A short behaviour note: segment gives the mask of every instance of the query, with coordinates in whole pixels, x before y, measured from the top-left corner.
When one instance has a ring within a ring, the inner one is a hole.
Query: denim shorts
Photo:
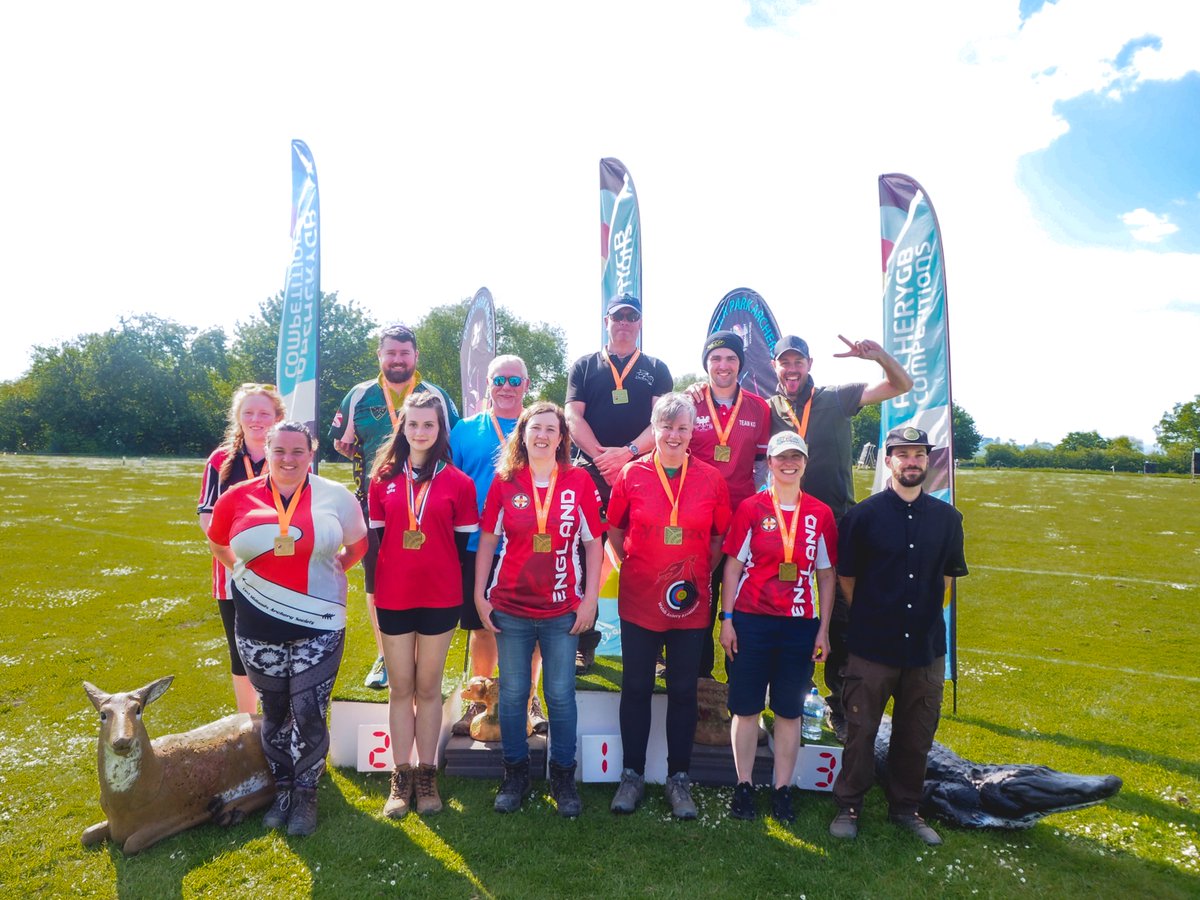
[[[813,619],[743,613],[734,610],[732,623],[737,636],[737,653],[733,661],[726,664],[729,675],[728,707],[732,715],[745,716],[757,715],[764,709],[768,686],[770,691],[770,709],[779,717],[793,719],[801,717],[805,693],[809,687],[814,665],[811,658],[820,624],[818,619]]]

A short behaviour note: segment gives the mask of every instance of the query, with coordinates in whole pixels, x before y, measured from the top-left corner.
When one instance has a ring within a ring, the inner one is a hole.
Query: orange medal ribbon
[[[673,493],[667,476],[659,458],[658,451],[654,452],[654,464],[660,481],[669,500],[672,504],[672,509],[670,517],[670,524],[673,528],[678,526],[678,511],[679,501],[686,477],[689,457],[685,456],[680,472],[679,494]]]
[[[801,503],[803,497],[802,493],[798,494],[795,507],[792,513],[790,524],[784,529],[784,517],[776,489],[772,486],[770,493],[784,549],[784,560],[779,567],[779,578],[783,581],[796,581],[798,577],[798,567],[793,561],[793,557]]]
[[[736,387],[737,398],[732,408],[727,428],[722,429],[718,413],[713,403],[710,388],[706,385],[704,389],[706,402],[710,414],[712,426],[718,441],[718,446],[726,449],[714,451],[714,459],[718,461],[729,461],[731,457],[731,451],[728,446],[728,440],[734,428],[743,398],[740,387]]]
[[[615,383],[614,400],[617,393],[623,391],[623,381],[632,369],[637,360],[640,358],[640,349],[636,349],[622,371],[618,374],[617,369],[608,355],[606,350],[602,350],[601,354],[610,367],[611,372]]]
[[[251,480],[256,477],[253,470],[253,466],[248,454],[242,456],[243,460],[244,468],[247,480]]]
[[[799,421],[796,416],[794,408],[790,400],[783,396],[783,400],[787,407],[787,414],[797,433],[803,438],[807,439],[806,432],[810,414],[815,388],[814,388],[805,404],[802,418]]]
[[[551,548],[551,537],[547,532],[547,526],[550,507],[556,483],[558,468],[556,464],[551,473],[544,505],[538,494],[538,489],[533,477],[533,473],[530,469],[530,481],[532,490],[538,530],[534,538],[534,552],[549,552]]]
[[[421,484],[420,489],[414,493],[414,479],[411,466],[406,460],[405,467],[405,473],[408,503],[409,532],[416,532],[420,530],[421,521],[429,487],[432,483],[432,479]]]
[[[399,399],[399,404],[395,403],[392,398],[393,392],[385,378],[381,374],[379,381],[384,395],[388,410],[393,432],[397,429],[399,416],[398,407],[402,407],[405,400],[414,387],[421,382],[419,371],[414,370],[413,376],[408,387],[402,392],[395,392]]]
[[[501,449],[505,446],[508,437],[504,434],[497,417],[490,409],[488,414],[493,427],[499,442]]]

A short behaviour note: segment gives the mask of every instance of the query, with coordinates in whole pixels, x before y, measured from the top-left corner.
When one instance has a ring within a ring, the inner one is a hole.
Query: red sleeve
[[[736,557],[741,551],[753,520],[753,508],[756,504],[756,496],[752,495],[741,503],[732,518],[732,522],[723,542],[722,552],[730,556]]]
[[[385,513],[382,501],[382,493],[383,487],[380,479],[372,479],[368,488],[368,527],[384,527],[385,521]]]
[[[230,543],[232,523],[235,509],[236,498],[240,495],[240,491],[235,489],[226,492],[217,501],[213,509],[207,537],[215,544],[219,546],[228,546]]]
[[[458,496],[455,504],[453,525],[456,529],[467,528],[478,525],[479,519],[475,486],[471,478],[457,469],[460,475]]]
[[[219,472],[226,455],[223,450],[217,449],[211,454],[206,463],[202,479],[197,511],[200,514],[212,512],[220,492],[219,479]]]
[[[825,540],[826,550],[832,565],[836,570],[838,545],[838,538],[837,527],[831,509],[826,505],[823,514],[823,521],[822,534]]]
[[[622,469],[613,485],[607,509],[607,519],[608,527],[612,528],[627,529],[629,524],[629,506],[626,494],[626,481],[632,465],[631,463]]]
[[[502,506],[501,486],[503,481],[497,477],[492,482],[489,488],[480,522],[481,529],[490,533],[495,533]]]
[[[717,503],[714,512],[713,534],[724,535],[730,527],[732,515],[730,495],[726,481],[714,472],[713,485]]]

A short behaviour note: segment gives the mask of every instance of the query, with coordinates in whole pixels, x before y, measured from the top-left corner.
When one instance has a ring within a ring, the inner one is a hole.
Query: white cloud
[[[1121,216],[1123,223],[1130,228],[1130,233],[1134,240],[1145,243],[1158,243],[1166,237],[1179,231],[1179,226],[1170,222],[1166,214],[1158,215],[1144,208],[1138,208]]]

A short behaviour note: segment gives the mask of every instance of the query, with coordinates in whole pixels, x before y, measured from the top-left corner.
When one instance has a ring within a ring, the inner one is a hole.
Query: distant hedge
[[[1155,464],[1160,473],[1191,473],[1191,451],[1183,448],[1173,448],[1165,453],[1148,454],[1124,448],[1063,450],[1032,447],[1021,449],[1011,444],[990,444],[985,451],[986,465],[990,467],[1089,470],[1099,470],[1125,472],[1142,472],[1146,461]]]

